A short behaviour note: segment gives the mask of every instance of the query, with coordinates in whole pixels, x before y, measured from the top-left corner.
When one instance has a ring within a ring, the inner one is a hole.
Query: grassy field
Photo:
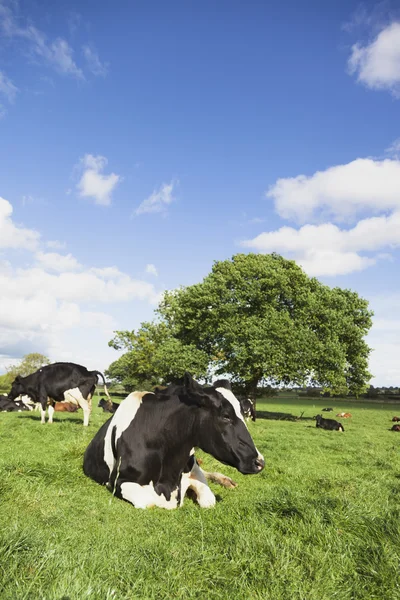
[[[257,405],[262,417],[249,427],[257,445],[266,457],[266,468],[260,475],[244,476],[201,453],[206,470],[219,470],[234,478],[238,485],[234,491],[212,486],[219,500],[214,510],[203,510],[187,498],[183,507],[175,511],[156,509],[141,511],[111,496],[109,492],[84,476],[81,468],[84,448],[107,417],[96,407],[88,430],[82,427],[82,414],[57,415],[54,425],[40,425],[38,413],[0,413],[0,600],[50,600],[115,599],[120,600],[175,599],[342,600],[400,599],[400,433],[389,432],[391,416],[400,413],[400,405],[348,404],[334,400],[275,398]],[[352,412],[354,418],[344,421],[345,433],[317,430],[311,418],[325,405]],[[277,420],[273,412],[299,414],[304,411],[302,421]]]

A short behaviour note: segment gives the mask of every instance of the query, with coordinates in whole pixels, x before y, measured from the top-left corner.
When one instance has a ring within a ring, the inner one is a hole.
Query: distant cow
[[[147,508],[153,506],[171,509],[181,506],[188,489],[193,490],[201,507],[211,507],[215,505],[215,497],[207,483],[207,478],[194,457],[193,447],[199,447],[218,460],[235,468],[244,474],[257,474],[264,468],[264,460],[257,450],[241,415],[239,403],[231,391],[223,388],[204,387],[197,383],[188,373],[179,384],[171,384],[165,389],[154,393],[142,392],[133,392],[122,402],[115,413],[99,430],[85,451],[83,467],[85,474],[106,487],[116,496],[131,503],[137,508]]]
[[[392,422],[398,422],[400,421],[400,417],[396,416],[395,415],[392,419]]]
[[[118,403],[108,401],[103,398],[101,398],[98,404],[98,407],[102,408],[104,412],[115,413],[120,404]]]
[[[12,400],[10,400],[8,396],[4,395],[0,395],[0,412],[19,412],[29,410],[22,402],[15,402]]]
[[[252,419],[252,421],[256,421],[256,412],[254,407],[254,403],[249,399],[244,398],[240,399],[239,399],[241,411],[246,420],[247,419]]]
[[[55,402],[54,406],[54,410],[57,412],[75,412],[79,409],[78,405],[70,403],[71,402]]]
[[[322,411],[327,412],[332,412],[333,410],[333,408],[329,407],[325,408],[323,408]]]
[[[326,419],[321,416],[322,415],[318,415],[315,417],[316,421],[316,426],[317,428],[321,428],[327,430],[335,430],[339,431],[344,432],[344,430],[343,425],[339,422],[333,419]]]
[[[399,431],[400,433],[400,425],[393,425],[391,429],[393,431]]]
[[[98,371],[89,371],[83,366],[72,363],[64,363],[60,362],[44,366],[34,373],[25,377],[17,376],[14,381],[8,399],[13,400],[22,393],[30,396],[34,402],[39,402],[41,406],[41,422],[45,424],[45,415],[47,404],[50,403],[48,407],[49,423],[53,423],[54,402],[68,401],[82,408],[84,415],[84,426],[88,426],[91,409],[91,401],[99,376],[103,379],[105,392],[109,397],[103,374]]]
[[[336,415],[337,417],[346,418],[350,418],[352,417],[351,413],[347,412],[341,412]]]

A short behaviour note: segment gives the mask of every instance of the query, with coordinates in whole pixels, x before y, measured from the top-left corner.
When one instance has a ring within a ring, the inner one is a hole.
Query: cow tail
[[[112,401],[107,388],[106,383],[104,376],[101,372],[97,371],[94,371],[94,374],[95,373],[102,378],[104,385],[104,391],[108,399],[107,406],[108,404],[108,408],[112,408]]]

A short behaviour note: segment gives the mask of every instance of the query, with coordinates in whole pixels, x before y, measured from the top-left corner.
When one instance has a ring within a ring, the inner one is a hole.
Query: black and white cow
[[[153,392],[133,392],[122,402],[113,416],[102,426],[85,451],[83,465],[84,473],[100,484],[105,485],[114,495],[131,503],[137,508],[147,508],[153,506],[171,509],[181,506],[188,489],[193,489],[200,507],[211,507],[215,505],[215,497],[207,483],[207,476],[199,466],[194,456],[194,446],[198,447],[222,462],[234,467],[244,474],[257,474],[264,468],[264,459],[255,447],[240,411],[239,402],[231,392],[223,388],[203,387],[185,373],[182,383],[169,385],[166,389]]]
[[[316,421],[316,426],[317,428],[321,428],[327,430],[335,430],[339,431],[344,432],[344,428],[342,424],[339,422],[333,419],[326,419],[321,416],[322,415],[318,415],[315,417]]]
[[[49,423],[53,423],[54,403],[66,401],[79,406],[83,409],[85,426],[89,425],[89,418],[91,410],[91,401],[99,376],[103,379],[105,392],[109,397],[103,374],[98,371],[89,371],[83,366],[72,363],[66,363],[60,362],[44,366],[34,373],[25,377],[17,376],[14,381],[8,397],[13,400],[22,394],[26,394],[35,402],[41,403],[41,422],[45,423],[46,408],[48,404]]]
[[[13,402],[15,401],[8,399],[10,398],[6,395],[0,395],[0,412],[19,412],[27,410],[29,410],[25,405],[23,402]]]

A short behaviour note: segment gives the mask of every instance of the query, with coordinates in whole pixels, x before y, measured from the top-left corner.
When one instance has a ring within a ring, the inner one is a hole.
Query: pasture
[[[82,427],[82,411],[76,414],[56,414],[54,425],[41,425],[39,413],[0,413],[0,600],[108,600],[192,599],[317,600],[400,599],[400,433],[390,431],[392,416],[400,413],[400,406],[334,400],[274,398],[257,404],[261,418],[248,425],[256,444],[266,459],[266,468],[260,475],[244,476],[199,451],[205,470],[219,470],[236,480],[238,487],[231,491],[210,484],[220,500],[214,510],[202,510],[187,497],[182,508],[171,512],[162,509],[136,510],[82,474],[82,457],[87,444],[108,416],[97,409],[97,396],[89,428]],[[354,417],[343,421],[345,433],[318,430],[311,418],[325,406],[334,406],[334,414],[347,409]],[[278,413],[298,415],[305,411],[300,421],[277,420]]]

